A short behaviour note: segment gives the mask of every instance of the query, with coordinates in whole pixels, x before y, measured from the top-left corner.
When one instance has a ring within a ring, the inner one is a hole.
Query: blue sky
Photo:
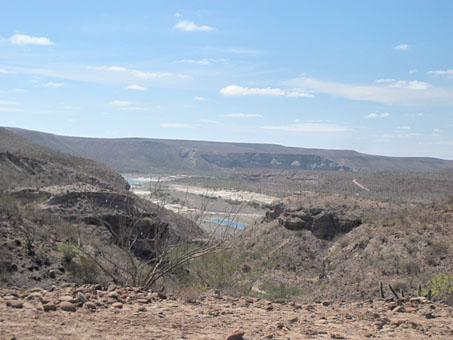
[[[0,124],[66,135],[98,137],[140,137],[269,143],[306,147],[355,150],[366,153],[399,156],[430,156],[453,160],[453,1],[116,1],[14,1],[2,2],[0,14]]]

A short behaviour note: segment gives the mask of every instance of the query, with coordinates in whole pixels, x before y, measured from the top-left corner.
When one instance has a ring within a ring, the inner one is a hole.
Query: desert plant
[[[437,299],[441,301],[450,305],[453,305],[453,273],[439,273],[432,279],[428,283],[429,288],[432,292],[432,296]]]
[[[73,260],[79,253],[78,249],[73,245],[65,242],[66,243],[62,243],[58,244],[58,250],[60,254],[62,261],[66,263],[67,264],[71,263]]]
[[[86,256],[78,256],[77,260],[73,260],[69,265],[69,270],[74,277],[78,279],[81,279],[83,283],[95,283],[99,282],[100,276],[99,268],[95,262],[90,258]]]
[[[269,284],[266,288],[265,290],[271,299],[275,299],[283,301],[286,301],[288,298],[298,296],[304,295],[302,290],[298,287],[299,286],[286,284],[282,282],[279,282],[279,283],[275,285]]]
[[[241,270],[242,258],[235,255],[231,250],[226,249],[222,249],[216,252],[209,254],[191,263],[189,269],[196,278],[199,284],[208,288],[212,288],[223,289],[227,288],[230,290],[235,288],[239,281]]]
[[[185,226],[181,225],[176,236],[170,232],[168,223],[162,221],[160,217],[163,206],[159,205],[157,212],[151,215],[147,214],[133,202],[134,198],[127,195],[112,195],[110,204],[125,206],[122,216],[113,219],[108,216],[104,217],[101,211],[96,213],[97,217],[91,222],[109,233],[118,248],[116,252],[94,246],[94,239],[83,239],[78,232],[77,249],[92,262],[115,283],[126,284],[148,289],[164,276],[174,271],[178,268],[195,259],[217,251],[224,242],[226,234],[222,236],[215,230],[209,235],[203,239],[195,239],[199,232],[199,227],[190,219],[182,220]],[[197,212],[196,219],[200,219],[205,210],[205,206]],[[124,200],[120,204],[119,200]]]

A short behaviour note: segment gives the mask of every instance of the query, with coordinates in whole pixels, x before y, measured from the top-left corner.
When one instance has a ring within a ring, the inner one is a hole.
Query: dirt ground
[[[138,340],[149,339],[227,339],[231,340],[250,339],[442,339],[453,339],[453,319],[452,308],[420,298],[404,299],[397,301],[372,300],[352,303],[331,302],[325,301],[311,304],[279,303],[259,299],[222,297],[209,294],[196,298],[180,298],[128,288],[111,287],[107,290],[94,286],[85,285],[80,287],[68,286],[47,291],[37,288],[28,290],[14,289],[0,289],[0,339],[11,340],[35,339],[50,340],[73,339],[81,340],[104,339]],[[235,335],[236,330],[242,331]]]

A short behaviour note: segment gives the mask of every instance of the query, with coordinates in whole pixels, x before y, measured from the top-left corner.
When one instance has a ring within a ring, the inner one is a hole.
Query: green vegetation
[[[432,279],[428,283],[429,290],[431,289],[433,297],[438,299],[445,303],[450,304],[448,305],[453,305],[453,273],[439,273]]]
[[[58,250],[60,254],[62,261],[68,264],[72,262],[74,258],[78,256],[79,252],[75,246],[69,243],[64,242],[66,243],[62,243],[58,244]]]
[[[80,280],[84,283],[97,283],[100,281],[100,277],[101,273],[97,264],[93,260],[88,257],[84,256],[79,256],[76,261],[71,262],[68,267],[72,275],[76,280]]]
[[[231,205],[240,205],[244,202],[238,200],[226,199],[224,199],[225,202]]]
[[[212,189],[221,189],[225,188],[232,189],[241,189],[241,182],[235,179],[230,177],[226,174],[214,174],[216,175],[197,176],[193,176],[175,179],[173,183],[192,185],[196,186],[200,186]]]
[[[233,251],[229,250],[223,250],[218,252],[212,253],[191,262],[188,267],[194,278],[191,280],[196,280],[195,285],[204,289],[211,289],[215,288],[219,289],[236,290],[240,289],[240,266],[243,261],[243,257],[236,257]]]
[[[297,285],[293,285],[287,284],[280,282],[274,284],[270,283],[265,284],[263,288],[264,288],[269,298],[276,300],[282,301],[286,301],[292,297],[303,296],[310,293],[310,290],[306,290],[302,289]]]
[[[330,250],[327,256],[327,258],[330,258],[338,254],[341,250],[339,247],[334,247],[334,248]]]

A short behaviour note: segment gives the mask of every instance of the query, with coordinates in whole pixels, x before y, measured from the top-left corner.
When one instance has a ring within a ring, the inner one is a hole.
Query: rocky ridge
[[[140,198],[128,191],[129,186],[122,176],[106,166],[93,161],[60,153],[29,142],[8,130],[0,128],[0,170],[2,174],[0,185],[0,283],[12,284],[27,287],[39,284],[44,287],[70,280],[80,282],[99,282],[103,280],[103,276],[85,256],[85,263],[73,263],[73,259],[83,261],[83,257],[79,255],[82,250],[94,257],[101,256],[106,262],[121,251],[120,246],[128,235],[135,238],[132,250],[134,256],[147,260],[154,258],[160,251],[160,243],[175,244],[182,239],[189,241],[195,238],[201,238],[205,235],[196,224],[185,218]],[[67,273],[71,271],[82,277],[76,278]]]
[[[453,252],[448,242],[453,236],[453,199],[448,199],[425,205],[399,205],[368,200],[360,197],[303,192],[274,203],[262,221],[248,228],[234,239],[234,252],[240,268],[236,272],[239,281],[255,295],[269,295],[284,299],[291,296],[302,301],[312,301],[318,299],[343,300],[350,301],[367,299],[378,295],[378,282],[382,281],[415,295],[420,284],[424,289],[438,273],[450,273],[453,269],[452,264]]]

